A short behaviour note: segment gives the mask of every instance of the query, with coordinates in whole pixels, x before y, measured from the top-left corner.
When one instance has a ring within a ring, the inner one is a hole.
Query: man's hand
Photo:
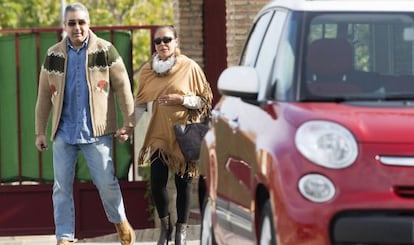
[[[36,138],[35,143],[36,147],[39,151],[43,151],[48,150],[48,146],[47,141],[45,135],[37,135]]]
[[[118,129],[115,134],[115,137],[122,143],[126,142],[129,138],[129,137],[132,133],[133,129],[133,127],[123,127],[119,129]]]

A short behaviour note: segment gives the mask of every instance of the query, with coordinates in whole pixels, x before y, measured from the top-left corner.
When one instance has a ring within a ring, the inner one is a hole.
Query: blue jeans
[[[84,144],[69,144],[57,135],[53,143],[53,161],[54,175],[53,196],[55,231],[57,240],[74,240],[75,236],[75,215],[73,195],[73,187],[76,168],[76,163],[79,152],[83,153],[87,163],[93,182],[97,188],[108,220],[113,223],[120,223],[126,219],[126,216],[121,191],[118,180],[114,174],[114,168],[112,158],[112,135],[99,137],[98,141],[94,143]]]

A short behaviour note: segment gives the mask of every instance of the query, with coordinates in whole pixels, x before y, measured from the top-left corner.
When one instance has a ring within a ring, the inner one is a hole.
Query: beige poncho
[[[203,71],[198,64],[184,55],[177,55],[176,62],[167,75],[163,76],[156,75],[151,68],[151,62],[146,63],[142,68],[139,75],[139,82],[137,94],[135,101],[136,105],[153,102],[152,114],[143,144],[138,157],[138,164],[149,163],[151,155],[158,149],[162,158],[168,166],[178,174],[182,175],[185,173],[187,164],[189,165],[187,171],[191,177],[198,175],[198,170],[195,162],[186,163],[177,143],[173,128],[173,125],[186,123],[190,119],[195,120],[201,116],[206,115],[208,111],[207,107],[197,110],[188,109],[182,105],[164,105],[157,102],[158,97],[165,94],[176,93],[182,95],[196,95],[202,97],[211,107],[212,99],[212,93]]]

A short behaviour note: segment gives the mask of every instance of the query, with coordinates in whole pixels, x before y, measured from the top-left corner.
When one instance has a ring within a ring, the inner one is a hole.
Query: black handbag
[[[204,122],[196,123],[191,123],[184,125],[175,125],[174,128],[176,139],[178,143],[182,153],[186,161],[196,161],[200,158],[200,153],[201,143],[203,139],[209,128],[209,121],[205,120]]]

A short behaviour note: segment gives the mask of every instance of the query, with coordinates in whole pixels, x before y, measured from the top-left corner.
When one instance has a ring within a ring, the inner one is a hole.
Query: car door
[[[218,174],[216,210],[218,215],[218,221],[224,232],[228,232],[251,241],[255,239],[253,217],[255,188],[253,184],[253,179],[257,166],[257,148],[256,144],[257,138],[266,133],[266,129],[273,121],[272,117],[259,106],[247,103],[236,97],[230,96],[225,96],[214,113],[218,115],[214,123],[216,143],[217,170]],[[255,67],[259,78],[259,96],[264,96],[267,92],[269,80],[272,76],[272,69],[278,49],[279,39],[287,13],[282,11],[269,11],[258,18],[252,30],[243,54],[242,65]],[[227,238],[226,242],[232,243]],[[237,81],[234,82],[237,87]]]

